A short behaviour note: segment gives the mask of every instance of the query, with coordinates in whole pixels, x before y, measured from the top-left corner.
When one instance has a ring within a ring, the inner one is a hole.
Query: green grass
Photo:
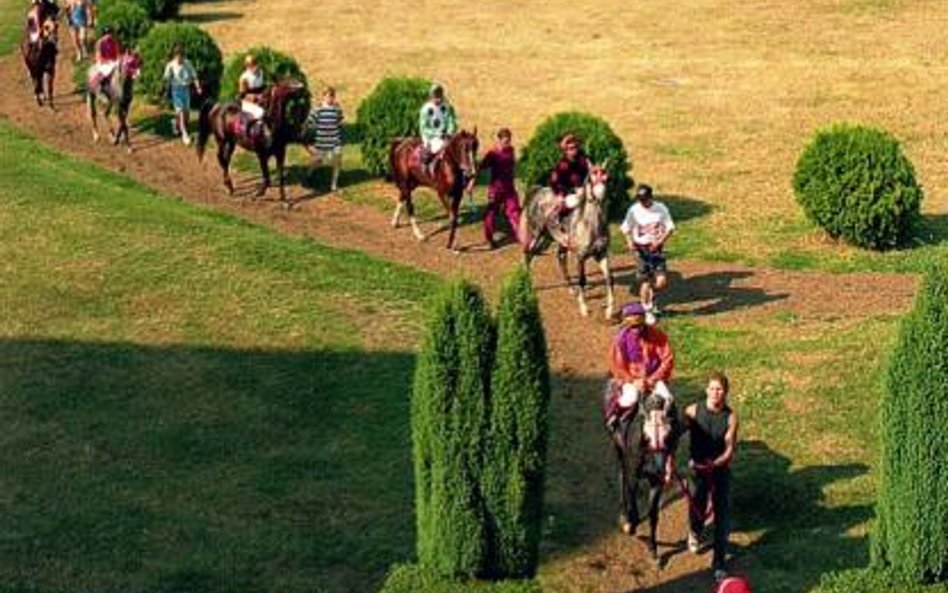
[[[67,592],[256,591],[370,591],[378,587],[391,563],[410,559],[414,550],[407,398],[422,302],[438,281],[429,275],[297,239],[149,192],[134,182],[48,150],[0,122],[0,274],[0,406],[5,423],[0,471],[0,580],[5,586]]]
[[[0,57],[9,55],[15,50],[18,43],[23,32],[22,24],[25,20],[26,9],[28,8],[28,4],[15,1],[16,0],[2,0],[0,3]]]

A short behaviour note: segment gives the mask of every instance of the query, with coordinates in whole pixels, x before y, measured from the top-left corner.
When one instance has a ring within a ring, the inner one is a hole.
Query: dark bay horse
[[[448,217],[449,233],[446,248],[456,251],[455,240],[459,209],[466,185],[476,175],[478,142],[476,127],[471,133],[463,130],[451,137],[430,168],[423,164],[421,155],[422,143],[419,138],[401,138],[392,141],[389,154],[390,170],[390,180],[399,188],[399,197],[391,223],[394,228],[398,228],[403,207],[407,211],[414,235],[420,241],[426,238],[419,228],[414,212],[412,193],[418,186],[425,186],[435,190]]]
[[[128,121],[131,103],[134,96],[134,81],[141,69],[141,58],[136,52],[128,52],[120,56],[114,69],[108,76],[102,77],[96,65],[91,66],[88,73],[86,96],[88,115],[92,128],[94,142],[98,142],[100,138],[98,127],[98,103],[102,103],[106,106],[103,114],[108,125],[110,141],[117,146],[123,139],[128,152],[132,152]],[[118,121],[118,129],[113,129],[111,115],[114,108]]]
[[[223,183],[232,196],[235,189],[230,174],[230,162],[237,145],[256,154],[260,165],[263,181],[256,194],[261,197],[271,184],[268,161],[273,156],[276,161],[280,200],[287,206],[284,187],[284,170],[287,147],[290,143],[299,141],[301,129],[306,117],[304,102],[291,100],[306,92],[305,86],[295,81],[284,81],[270,87],[264,93],[264,103],[265,115],[260,122],[250,122],[238,104],[232,102],[206,103],[201,108],[199,119],[197,148],[199,160],[203,157],[209,137],[212,133],[216,140],[218,161],[223,173]]]
[[[604,165],[592,167],[589,174],[577,196],[579,203],[562,221],[555,212],[560,208],[560,199],[548,187],[536,187],[528,193],[521,223],[521,236],[526,238],[525,257],[527,266],[551,239],[556,245],[556,257],[563,280],[577,299],[581,315],[587,317],[585,260],[591,257],[597,261],[605,280],[607,296],[605,319],[613,319],[615,301],[613,281],[609,263],[609,231],[605,213],[606,184],[608,176]],[[575,285],[568,274],[567,259],[569,252],[574,254],[578,269],[578,278]]]
[[[55,109],[53,95],[57,54],[58,56],[58,28],[54,15],[47,15],[46,3],[33,4],[28,15],[26,32],[20,46],[20,50],[27,70],[32,82],[37,104],[43,107],[44,101],[48,103],[51,109]]]
[[[642,517],[639,503],[640,489],[644,488],[646,501],[643,510],[647,513],[649,521],[649,533],[648,546],[652,559],[658,563],[657,544],[657,529],[663,493],[669,478],[674,479],[678,477],[674,469],[674,456],[681,430],[674,407],[667,411],[661,398],[651,395],[639,404],[630,409],[619,408],[617,402],[618,383],[610,380],[607,384],[603,405],[607,429],[610,435],[619,468],[620,501],[621,509],[620,521],[622,530],[631,536]]]

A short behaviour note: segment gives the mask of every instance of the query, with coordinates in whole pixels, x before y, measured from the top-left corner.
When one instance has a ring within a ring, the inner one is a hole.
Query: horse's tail
[[[201,107],[198,120],[198,135],[196,148],[199,160],[203,160],[204,155],[211,129],[210,115],[214,105],[211,101],[206,101]]]

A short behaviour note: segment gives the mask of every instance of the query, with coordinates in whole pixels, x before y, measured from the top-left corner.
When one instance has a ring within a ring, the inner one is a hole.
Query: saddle
[[[232,132],[235,136],[239,136],[243,135],[249,139],[251,143],[255,144],[264,136],[264,121],[253,117],[245,112],[241,111],[239,115],[232,122]]]

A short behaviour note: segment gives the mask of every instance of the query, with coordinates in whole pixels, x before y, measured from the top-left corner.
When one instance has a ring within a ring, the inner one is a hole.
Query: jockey
[[[609,363],[612,380],[619,390],[617,405],[621,409],[632,409],[648,395],[652,394],[664,400],[664,409],[666,414],[670,413],[674,398],[667,385],[671,378],[674,364],[674,356],[666,334],[654,326],[645,325],[646,310],[639,302],[633,302],[622,308],[622,329],[617,335],[611,347]]]
[[[582,187],[589,174],[591,167],[591,163],[581,147],[581,141],[576,135],[571,133],[565,135],[560,142],[560,148],[563,155],[557,163],[551,173],[549,184],[554,194],[560,201],[551,214],[558,222],[580,203]]]
[[[100,75],[100,79],[104,79],[111,75],[117,66],[120,57],[123,52],[118,40],[114,37],[111,27],[107,26],[102,28],[102,36],[97,41],[95,47],[95,59],[97,71]]]
[[[428,101],[424,103],[419,112],[419,128],[423,146],[423,161],[426,166],[430,165],[446,144],[447,139],[457,131],[457,123],[454,108],[445,98],[444,89],[442,85],[436,83],[431,86]]]
[[[26,26],[27,35],[30,43],[35,44],[43,37],[47,36],[46,24],[51,22],[54,23],[59,11],[59,7],[55,1],[43,0],[31,0],[31,5],[27,13]]]
[[[238,81],[239,93],[242,111],[247,114],[252,121],[260,120],[264,117],[265,111],[262,105],[266,88],[264,73],[257,63],[253,55],[248,54],[245,59],[245,68]]]

